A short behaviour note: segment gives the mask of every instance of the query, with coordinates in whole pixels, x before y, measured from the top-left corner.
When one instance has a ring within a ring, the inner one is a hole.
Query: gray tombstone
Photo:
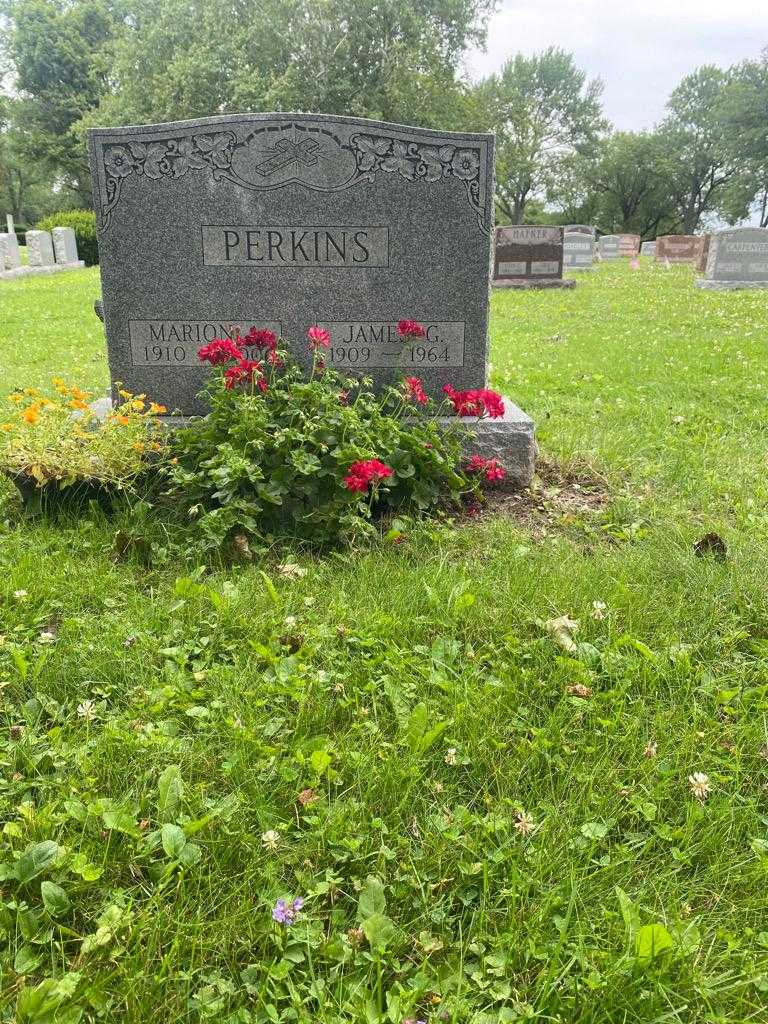
[[[591,236],[584,232],[577,232],[566,230],[564,237],[564,270],[575,271],[590,270],[594,269],[594,243]]]
[[[655,241],[645,241],[647,242],[642,242],[641,246],[640,255],[654,257],[656,249],[656,245]]]
[[[27,254],[29,267],[41,269],[54,266],[54,254],[52,241],[50,233],[46,231],[31,230],[26,233]]]
[[[561,227],[530,225],[508,225],[496,227],[493,269],[493,287],[518,289],[537,288],[573,288],[576,282],[563,279],[563,231]]]
[[[621,256],[620,248],[621,236],[617,235],[602,235],[598,242],[598,252],[602,260],[618,260]]]
[[[8,269],[8,249],[6,239],[6,234],[0,232],[0,273],[5,273]]]
[[[15,232],[1,233],[0,236],[4,244],[4,260],[1,261],[0,270],[12,271],[21,266],[20,250]]]
[[[696,285],[700,288],[713,290],[762,289],[768,288],[768,228],[749,228],[728,229],[712,234],[708,253],[705,277],[697,280]]]
[[[52,238],[55,256],[57,265],[69,267],[84,267],[84,261],[79,261],[75,231],[70,227],[57,226],[52,229]]]
[[[596,237],[596,228],[592,225],[569,224],[564,227],[564,232],[567,234],[572,234],[576,233],[589,235],[594,240]]]
[[[318,323],[332,334],[326,364],[349,375],[369,376],[378,389],[408,374],[420,376],[428,393],[438,398],[447,382],[460,389],[486,385],[490,247],[493,218],[493,135],[449,133],[348,117],[312,114],[260,113],[222,116],[162,124],[90,130],[89,147],[99,243],[104,318],[111,376],[184,416],[206,412],[200,392],[211,369],[198,363],[197,350],[215,337],[243,335],[252,326],[271,329],[283,337],[302,366],[311,366],[305,332]],[[418,320],[426,326],[425,338],[402,341],[395,330],[400,318]],[[526,458],[532,460],[532,422],[517,410],[527,441]]]

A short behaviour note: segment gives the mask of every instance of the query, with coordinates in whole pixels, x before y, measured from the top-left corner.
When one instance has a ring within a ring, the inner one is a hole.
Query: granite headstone
[[[704,279],[697,279],[696,284],[700,288],[712,290],[768,289],[768,228],[749,228],[728,229],[712,234]]]
[[[587,234],[594,240],[596,237],[596,229],[593,225],[573,224],[564,226],[564,232],[567,234],[572,233]]]
[[[619,259],[621,255],[620,250],[620,236],[616,235],[604,235],[599,238],[598,245],[598,251],[601,259],[610,261]]]
[[[708,233],[702,236],[703,239],[696,265],[696,270],[700,273],[705,273],[707,265],[708,258],[712,235]]]
[[[621,234],[619,237],[619,255],[622,257],[633,258],[638,255],[640,247],[640,236],[635,234]]]
[[[348,117],[313,114],[263,113],[222,116],[162,124],[90,130],[89,145],[99,245],[104,317],[111,376],[184,416],[206,412],[199,394],[210,371],[197,360],[197,348],[216,337],[236,337],[254,326],[280,333],[301,365],[311,365],[305,333],[312,324],[321,323],[332,334],[326,364],[348,375],[368,376],[378,389],[409,373],[420,377],[433,397],[449,382],[459,389],[486,385],[490,252],[494,205],[494,136],[450,133]],[[534,447],[531,419],[507,402],[510,424],[525,442],[526,469],[512,475],[530,479]],[[426,325],[427,337],[404,344],[395,332],[398,319],[415,319]]]
[[[57,264],[69,267],[84,267],[84,261],[79,261],[75,231],[70,227],[57,226],[51,231],[55,256]]]
[[[685,235],[667,235],[657,237],[655,257],[658,262],[668,261],[671,263],[698,264],[704,244],[705,236]]]
[[[656,241],[646,241],[641,243],[640,254],[642,256],[647,256],[654,257],[656,250]]]
[[[50,233],[46,231],[32,230],[26,232],[26,240],[28,264],[32,268],[45,268],[54,266],[55,261],[52,240]]]
[[[20,250],[15,232],[1,233],[0,238],[4,243],[4,247],[5,257],[0,270],[11,271],[21,266]]]
[[[563,279],[563,228],[553,226],[510,225],[496,227],[493,269],[493,286],[501,288],[569,288],[575,286],[575,281]]]
[[[591,236],[581,232],[574,232],[566,230],[564,236],[564,270],[574,271],[589,270],[594,269],[594,243]]]

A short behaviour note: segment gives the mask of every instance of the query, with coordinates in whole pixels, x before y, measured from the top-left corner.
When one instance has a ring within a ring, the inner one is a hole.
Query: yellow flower
[[[130,408],[135,411],[141,411],[144,409],[145,403],[142,399],[138,398],[134,398],[130,403]]]
[[[37,423],[39,419],[39,412],[36,405],[32,405],[23,411],[21,415],[23,420],[32,426]]]
[[[126,400],[133,398],[133,393],[123,389],[120,389],[118,392],[119,395]]]
[[[145,450],[145,446],[143,442],[139,441],[133,443],[132,448],[139,453],[143,453]]]
[[[163,414],[167,412],[167,408],[163,405],[152,401],[150,404],[149,413],[157,415]]]
[[[30,397],[38,397],[40,394],[39,390],[35,388],[31,387],[24,389],[24,394]]]
[[[52,380],[53,385],[58,388],[59,387],[65,386],[65,382],[62,378],[58,377],[53,377]]]
[[[13,392],[8,396],[10,401],[16,403],[23,401],[23,394],[20,392]]]
[[[7,422],[0,424],[0,430],[6,432],[10,432],[14,430],[13,424]]]

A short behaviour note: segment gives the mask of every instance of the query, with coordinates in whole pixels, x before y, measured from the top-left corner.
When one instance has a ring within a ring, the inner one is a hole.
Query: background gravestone
[[[671,263],[679,263],[698,264],[704,245],[704,236],[686,235],[669,235],[657,237],[655,257],[658,262],[667,260]]]
[[[26,232],[26,240],[28,264],[30,268],[45,268],[54,266],[54,254],[51,236],[47,231],[30,230]]]
[[[591,236],[583,232],[573,232],[566,230],[564,236],[564,269],[577,271],[594,269],[594,243]]]
[[[352,118],[319,115],[251,114],[88,132],[97,221],[105,324],[112,378],[185,415],[205,410],[197,396],[209,371],[198,363],[197,349],[215,336],[233,335],[254,325],[282,333],[300,360],[309,365],[305,334],[310,325],[322,322],[333,335],[326,362],[348,373],[371,376],[380,387],[407,373],[418,374],[434,396],[447,381],[462,389],[486,384],[490,243],[493,212],[493,136],[444,133]],[[416,319],[427,325],[427,338],[405,346],[394,331],[400,318]]]
[[[697,287],[712,290],[760,289],[768,288],[768,229],[756,228],[735,228],[713,233],[711,237],[705,277],[696,280]]]
[[[640,236],[635,234],[622,234],[618,236],[619,238],[619,254],[621,257],[632,258],[638,255],[640,247]]]
[[[573,224],[564,226],[564,232],[567,234],[572,233],[587,234],[594,240],[596,237],[596,228],[592,225],[586,225]]]
[[[620,236],[616,235],[602,235],[598,242],[598,252],[602,260],[615,260],[620,258]]]
[[[563,231],[562,227],[517,225],[496,227],[493,269],[493,286],[503,288],[569,288],[575,286],[575,281],[563,279]]]
[[[4,244],[5,257],[0,270],[13,270],[21,265],[20,253],[17,236],[15,232],[1,233],[0,236]]]
[[[54,227],[51,233],[55,256],[57,264],[69,267],[84,267],[84,262],[78,259],[76,236],[74,230],[70,227]]]
[[[656,241],[646,241],[641,243],[640,254],[642,256],[649,256],[654,257],[656,250]]]
[[[696,268],[699,273],[705,273],[707,264],[712,235],[708,233],[703,236],[703,240],[698,258],[696,264]]]

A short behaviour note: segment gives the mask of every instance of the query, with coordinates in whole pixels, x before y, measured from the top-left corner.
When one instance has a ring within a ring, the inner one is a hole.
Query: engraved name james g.
[[[396,322],[368,321],[324,322],[320,325],[330,332],[329,365],[339,367],[386,367],[456,367],[464,365],[465,322],[431,322],[426,319],[423,323],[426,333],[423,338],[399,338]]]
[[[385,226],[326,226],[202,225],[202,242],[204,266],[246,266],[280,268],[334,267],[389,267],[389,229]]]

